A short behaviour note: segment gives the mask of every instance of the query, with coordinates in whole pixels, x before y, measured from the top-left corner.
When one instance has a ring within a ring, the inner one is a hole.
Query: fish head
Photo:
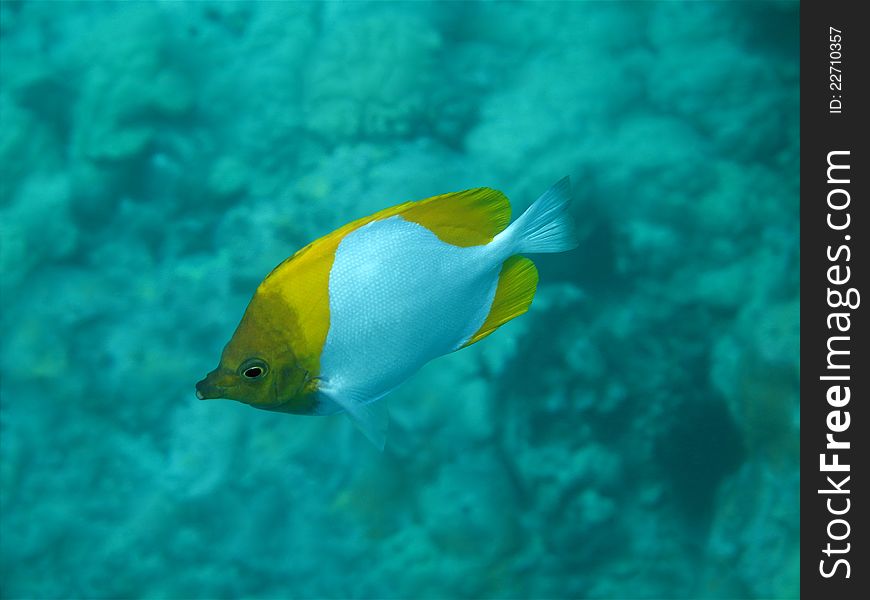
[[[307,414],[314,410],[317,378],[301,364],[293,350],[292,339],[288,339],[288,332],[277,326],[272,318],[258,318],[259,314],[274,315],[274,312],[251,310],[258,307],[253,300],[236,331],[222,352],[219,365],[196,384],[196,396],[201,400],[221,398],[235,400],[257,408],[274,411]]]

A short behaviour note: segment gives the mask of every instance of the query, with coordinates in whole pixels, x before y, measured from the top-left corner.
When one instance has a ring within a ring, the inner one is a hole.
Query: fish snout
[[[226,398],[226,389],[231,383],[228,376],[218,370],[211,372],[202,380],[195,385],[197,398],[201,400],[211,399]]]

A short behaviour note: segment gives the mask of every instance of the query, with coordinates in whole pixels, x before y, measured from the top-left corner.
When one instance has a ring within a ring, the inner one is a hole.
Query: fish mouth
[[[217,388],[217,387],[210,384],[206,378],[196,384],[195,392],[196,396],[199,400],[214,399],[223,398],[222,391]]]
[[[196,397],[201,400],[227,398],[227,386],[220,383],[219,380],[224,375],[217,370],[211,372],[202,380],[196,383],[195,390]]]

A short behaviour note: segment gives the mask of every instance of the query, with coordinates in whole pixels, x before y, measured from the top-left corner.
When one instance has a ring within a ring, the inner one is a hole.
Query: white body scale
[[[478,331],[489,313],[494,297],[502,264],[512,253],[503,232],[487,245],[461,247],[443,242],[427,228],[396,215],[383,220],[372,222],[347,235],[338,246],[329,280],[330,325],[321,357],[322,396],[317,413],[328,414],[345,410],[330,398],[349,396],[361,404],[373,402],[386,394],[434,358],[458,349]]]

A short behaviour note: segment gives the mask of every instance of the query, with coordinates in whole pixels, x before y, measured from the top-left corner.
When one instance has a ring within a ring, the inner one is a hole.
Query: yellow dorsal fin
[[[538,275],[536,267],[530,259],[516,255],[506,260],[503,265],[499,277],[495,295],[489,314],[480,328],[462,347],[466,347],[484,338],[493,332],[500,326],[512,319],[526,312],[531,304],[535,294],[538,280]]]
[[[473,189],[440,195],[406,205],[396,214],[401,214],[404,219],[420,224],[434,233],[443,241],[450,244],[463,247],[487,244],[509,224],[511,216],[511,205],[503,193],[489,188],[475,188]]]
[[[267,279],[292,259],[300,257],[314,247],[328,247],[333,250],[347,234],[371,222],[385,219],[397,215],[426,227],[445,242],[464,247],[487,244],[511,222],[511,207],[508,199],[501,191],[483,187],[439,195],[416,201],[409,201],[383,209],[371,215],[357,219],[310,243],[280,264],[268,275]]]

